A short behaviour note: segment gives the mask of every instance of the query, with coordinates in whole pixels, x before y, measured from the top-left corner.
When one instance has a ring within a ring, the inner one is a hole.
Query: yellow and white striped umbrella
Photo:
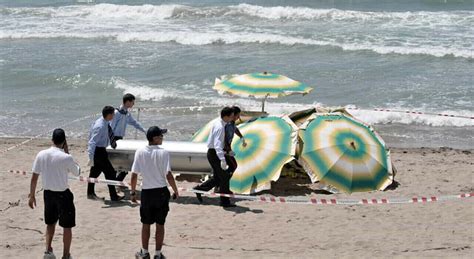
[[[220,119],[220,117],[216,117],[218,118],[213,119],[195,133],[194,134],[192,137],[191,141],[194,142],[207,142],[210,132],[215,121]]]
[[[333,113],[321,114],[315,113],[302,125],[299,135],[304,145],[299,160],[313,182],[317,181],[347,193],[375,190],[382,190],[392,183],[393,179],[392,165],[390,159],[390,152],[386,149],[384,141],[369,125],[341,113]]]
[[[262,99],[262,112],[264,109],[264,103],[267,98],[275,98],[295,94],[306,94],[310,92],[312,88],[303,83],[296,81],[285,76],[266,72],[261,73],[255,73],[240,75],[238,75],[226,80],[217,79],[213,88],[221,94],[227,94],[245,97],[253,97]]]
[[[233,138],[232,146],[238,166],[230,181],[230,189],[235,193],[247,194],[260,191],[269,187],[271,181],[275,181],[279,178],[283,166],[294,159],[297,137],[297,128],[287,116],[280,117],[274,116],[264,117],[244,123],[238,126],[247,143],[246,147],[242,147],[242,142],[240,138]]]

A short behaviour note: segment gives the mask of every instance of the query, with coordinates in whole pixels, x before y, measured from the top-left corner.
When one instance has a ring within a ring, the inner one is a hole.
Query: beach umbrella
[[[297,141],[297,128],[287,116],[280,117],[274,116],[262,117],[242,124],[238,126],[246,141],[248,146],[244,147],[240,138],[233,138],[232,146],[238,166],[230,181],[230,188],[232,192],[247,194],[260,191],[269,188],[271,181],[275,181],[279,178],[283,166],[294,159],[294,155]]]
[[[207,142],[209,135],[213,125],[215,122],[216,121],[220,119],[220,117],[218,117],[216,118],[211,120],[194,134],[191,139],[192,142]]]
[[[266,72],[261,73],[254,73],[234,76],[228,79],[217,79],[213,88],[221,94],[227,94],[245,97],[252,97],[262,99],[262,111],[264,111],[264,106],[266,98],[275,98],[295,94],[302,94],[304,95],[310,92],[312,88],[303,83],[296,81],[285,76]]]
[[[390,159],[390,152],[386,149],[385,144],[381,137],[368,125],[342,113],[330,113],[322,114],[314,113],[301,127],[299,133],[303,146],[298,160],[310,177],[313,182],[319,181],[328,186],[330,190],[338,190],[348,193],[375,190],[382,190],[392,183],[393,179],[392,165]]]

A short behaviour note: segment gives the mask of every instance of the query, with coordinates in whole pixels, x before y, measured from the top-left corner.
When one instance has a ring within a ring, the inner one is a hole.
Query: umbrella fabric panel
[[[293,157],[296,144],[296,127],[287,123],[291,121],[276,117],[265,117],[249,123],[245,123],[239,126],[240,130],[245,137],[247,143],[247,147],[243,147],[240,139],[236,138],[232,143],[232,147],[236,155],[235,157],[238,163],[238,167],[232,178],[230,183],[232,191],[240,193],[249,193],[263,186],[268,186],[269,181],[275,181],[279,178],[281,170],[284,164],[294,159]]]
[[[253,96],[259,98],[272,97],[274,98],[292,94],[304,94],[309,93],[312,89],[305,84],[281,75],[269,73],[254,73],[244,75],[236,76],[230,79],[218,82],[214,87],[214,89],[231,94],[246,96]]]
[[[322,115],[315,115],[302,127],[306,128],[300,132],[300,136],[303,141],[303,147],[300,160],[305,168],[309,173],[312,181],[320,181],[337,187],[347,192],[364,191],[385,188],[392,181],[390,173],[392,169],[389,157],[389,153],[385,148],[383,141],[369,126],[340,114],[326,114]]]
[[[196,132],[193,136],[191,140],[193,142],[207,142],[212,127],[216,121],[220,119],[220,117],[219,117],[210,121],[204,126]]]

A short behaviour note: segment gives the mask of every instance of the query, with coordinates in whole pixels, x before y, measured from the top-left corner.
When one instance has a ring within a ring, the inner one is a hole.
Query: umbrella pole
[[[265,106],[265,102],[268,96],[267,94],[263,99],[262,102],[262,112],[266,112],[264,110]]]

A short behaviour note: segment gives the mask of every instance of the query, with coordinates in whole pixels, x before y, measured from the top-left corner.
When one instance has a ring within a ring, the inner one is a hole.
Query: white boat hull
[[[164,141],[161,147],[168,151],[170,155],[170,165],[173,172],[180,173],[203,174],[207,174],[212,171],[207,159],[207,147],[206,143],[183,142],[179,141]],[[146,146],[149,142],[142,140],[118,140],[116,149],[112,149],[109,145],[107,149],[110,161],[116,170],[131,171],[132,164],[134,159],[135,151],[139,148]]]

